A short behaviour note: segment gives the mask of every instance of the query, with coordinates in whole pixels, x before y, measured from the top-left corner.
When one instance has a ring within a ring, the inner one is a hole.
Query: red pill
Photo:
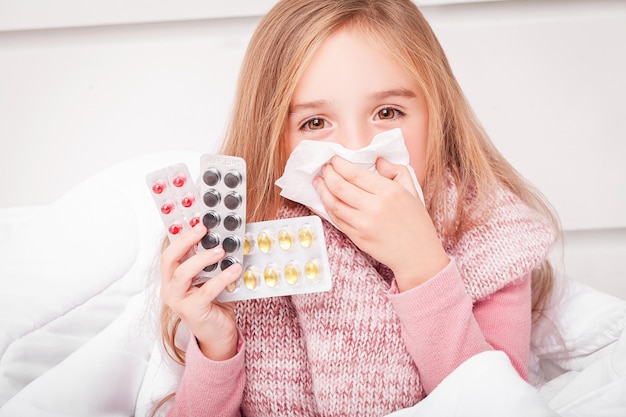
[[[170,234],[175,235],[179,234],[182,230],[183,228],[181,224],[179,223],[174,223],[169,226],[168,230]]]
[[[200,218],[198,217],[193,217],[189,222],[189,224],[192,228],[200,222]]]
[[[161,180],[156,180],[158,181],[155,181],[152,187],[152,191],[156,194],[160,194],[165,190],[166,186],[166,185],[165,181]]]
[[[194,204],[195,200],[194,196],[191,194],[187,194],[181,201],[181,203],[183,207],[188,208],[192,206]]]
[[[173,178],[172,182],[174,186],[179,188],[183,186],[186,182],[186,177],[184,174],[180,173]]]
[[[161,207],[161,212],[166,215],[171,213],[174,209],[175,208],[174,203],[173,203],[170,201],[166,201]]]

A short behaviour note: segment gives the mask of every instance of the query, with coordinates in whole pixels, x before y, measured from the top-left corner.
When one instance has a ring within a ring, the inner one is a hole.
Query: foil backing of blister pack
[[[251,223],[247,223],[244,244],[243,272],[241,277],[223,291],[217,298],[221,301],[232,301],[328,291],[333,285],[321,219],[317,215],[293,218]]]

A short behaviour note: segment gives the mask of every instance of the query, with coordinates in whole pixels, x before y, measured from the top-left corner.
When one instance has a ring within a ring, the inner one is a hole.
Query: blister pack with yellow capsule
[[[243,247],[244,255],[242,276],[224,290],[217,298],[221,301],[230,301],[329,291],[332,285],[332,280],[321,219],[317,215],[251,223],[246,225]]]

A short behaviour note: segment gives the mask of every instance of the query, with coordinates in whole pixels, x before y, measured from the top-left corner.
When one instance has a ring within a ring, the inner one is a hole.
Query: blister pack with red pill
[[[149,173],[146,178],[150,191],[167,231],[170,241],[174,241],[182,232],[189,229],[200,222],[203,209],[199,201],[197,188],[185,164],[180,163]]]

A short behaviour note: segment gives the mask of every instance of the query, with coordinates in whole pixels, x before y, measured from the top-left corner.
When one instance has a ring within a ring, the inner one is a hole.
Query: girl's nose
[[[370,132],[370,129],[358,127],[352,127],[350,128],[341,129],[341,145],[348,149],[352,150],[356,150],[360,149],[369,145],[372,139],[376,132]]]

